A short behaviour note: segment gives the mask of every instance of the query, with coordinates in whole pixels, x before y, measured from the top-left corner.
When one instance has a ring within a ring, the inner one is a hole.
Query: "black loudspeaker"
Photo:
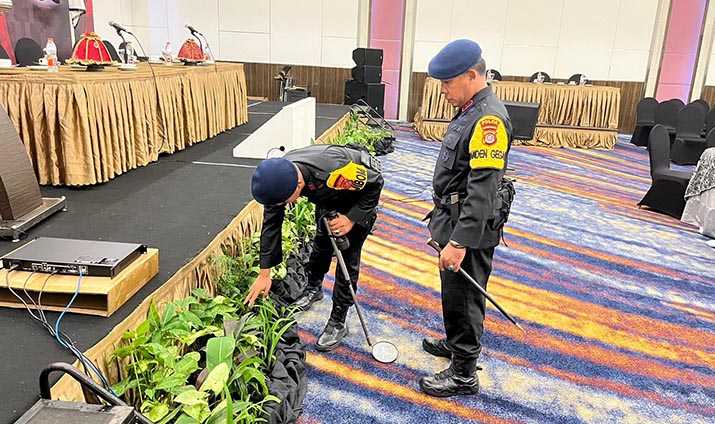
[[[351,80],[347,80],[345,84],[345,104],[354,104],[358,102],[358,100],[362,100],[374,109],[379,115],[384,116],[384,107],[385,85],[381,83],[368,83]]]
[[[383,49],[358,48],[353,51],[353,59],[357,66],[361,66],[365,65],[370,66],[374,66],[381,67],[383,63]]]
[[[285,92],[285,102],[294,102],[311,96],[311,92],[309,89],[302,87],[293,87],[291,88],[287,88]]]
[[[373,83],[380,83],[382,80],[382,68],[379,66],[372,66],[364,65],[352,68],[352,78],[358,82]]]

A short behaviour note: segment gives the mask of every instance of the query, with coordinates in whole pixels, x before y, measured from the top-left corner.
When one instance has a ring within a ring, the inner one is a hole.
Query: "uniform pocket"
[[[460,139],[460,134],[456,132],[451,132],[451,131],[446,134],[445,138],[442,143],[442,147],[440,153],[440,161],[443,166],[448,169],[452,170],[455,162],[456,156],[456,151],[455,151]]]

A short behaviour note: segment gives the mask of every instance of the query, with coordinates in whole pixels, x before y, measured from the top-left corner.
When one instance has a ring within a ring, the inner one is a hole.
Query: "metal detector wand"
[[[342,253],[338,247],[333,236],[332,232],[329,227],[329,222],[327,218],[322,218],[326,229],[328,231],[329,239],[333,247],[337,260],[339,266],[348,285],[356,310],[368,344],[371,348],[373,346],[363,317],[361,309],[357,301],[355,292],[353,288],[351,279],[343,258]]]
[[[487,293],[485,289],[480,286],[465,270],[460,267],[458,272],[481,292],[507,319],[525,333],[526,333],[523,327],[512,318],[493,298],[492,296]],[[441,248],[434,240],[430,238],[426,243],[439,253],[441,253]]]

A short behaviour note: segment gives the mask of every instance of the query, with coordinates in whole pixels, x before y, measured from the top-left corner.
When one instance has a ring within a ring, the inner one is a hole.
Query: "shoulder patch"
[[[509,142],[506,128],[501,118],[494,115],[486,115],[479,120],[475,126],[473,134],[469,144],[470,162],[471,169],[490,168],[500,170],[504,168],[505,160],[505,156],[508,149]]]
[[[353,190],[355,191],[362,190],[365,186],[368,180],[368,172],[366,167],[352,162],[350,162],[343,167],[332,172],[329,176],[326,182],[327,186],[335,190]]]

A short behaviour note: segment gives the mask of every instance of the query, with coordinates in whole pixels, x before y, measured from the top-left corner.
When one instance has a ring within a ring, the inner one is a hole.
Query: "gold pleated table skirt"
[[[89,72],[81,68],[61,66],[59,74],[26,69],[0,70],[0,101],[10,116],[32,161],[39,183],[45,185],[87,185],[101,183],[134,168],[156,161],[160,153],[173,153],[248,121],[245,74],[243,64],[219,63],[214,66],[152,65],[140,63],[135,71],[122,71],[115,67],[106,67],[102,72]]]
[[[556,147],[572,147],[612,149],[616,144],[620,103],[620,89],[616,87],[598,86],[581,86],[519,82],[496,81],[491,83],[495,94],[502,100],[537,103],[541,104],[534,139],[520,144],[537,145]],[[424,88],[422,105],[415,119],[415,125],[422,138],[429,140],[442,140],[446,131],[446,123],[456,114],[456,109],[449,105],[440,91],[440,81],[427,77]]]

